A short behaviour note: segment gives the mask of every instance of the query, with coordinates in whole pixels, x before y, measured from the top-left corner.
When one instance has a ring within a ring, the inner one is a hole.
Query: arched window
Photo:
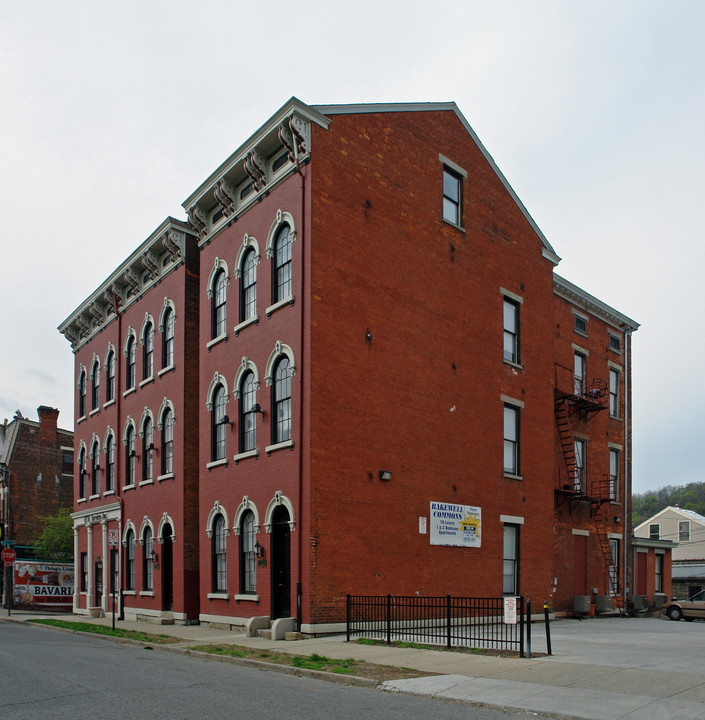
[[[254,524],[254,515],[252,511],[248,510],[243,515],[240,528],[240,592],[243,594],[256,594],[256,536]]]
[[[126,590],[135,591],[135,554],[136,540],[134,531],[130,529],[127,534],[126,543],[126,575],[125,582]]]
[[[162,475],[173,474],[173,439],[174,417],[172,410],[167,408],[162,416],[162,431],[161,448],[162,458],[161,471]]]
[[[220,269],[216,274],[213,281],[212,306],[212,338],[217,338],[226,333],[226,297],[227,277],[224,269]]]
[[[227,561],[226,548],[227,528],[224,516],[218,513],[213,522],[212,545],[212,592],[217,593],[225,593],[227,590]]]
[[[143,379],[147,379],[153,377],[154,361],[154,325],[148,321],[144,329],[143,342]]]
[[[95,410],[99,408],[100,400],[100,366],[98,361],[95,361],[92,368],[91,375],[91,409]]]
[[[99,494],[99,482],[100,460],[100,450],[98,442],[94,442],[92,446],[91,455],[92,462],[91,483],[91,495],[94,496]]]
[[[286,299],[292,296],[292,243],[290,237],[290,228],[288,224],[284,224],[278,231],[273,247],[273,255],[274,259],[273,272],[273,294],[272,301],[275,303]]]
[[[79,378],[79,418],[85,417],[86,413],[86,374],[85,369],[82,369]]]
[[[154,556],[153,558],[153,536],[151,527],[145,527],[143,538],[143,589],[146,591],[153,591]]]
[[[162,368],[172,367],[174,363],[174,340],[175,318],[174,312],[171,308],[167,308],[164,314],[163,321],[162,350]]]
[[[151,417],[147,416],[144,421],[142,428],[142,481],[152,481],[154,465],[153,458],[156,451],[154,444],[154,426]]]
[[[240,277],[240,321],[242,322],[256,316],[256,253],[253,246],[245,253],[242,263]]]
[[[282,356],[276,363],[273,375],[273,399],[272,403],[273,413],[273,444],[291,440],[291,376],[288,357]]]
[[[133,486],[135,482],[136,456],[135,445],[135,434],[134,427],[130,424],[126,430],[125,439],[126,460],[125,462],[126,476],[125,486]]]
[[[115,462],[115,441],[113,436],[111,433],[107,438],[105,446],[106,461],[105,488],[106,492],[114,490]]]
[[[133,389],[135,386],[135,379],[136,349],[135,336],[131,335],[127,340],[126,351],[126,389]]]
[[[224,386],[219,383],[213,391],[213,407],[211,415],[211,460],[214,461],[226,458],[226,426],[227,422],[226,409],[226,394]]]
[[[254,373],[250,371],[243,376],[240,387],[240,415],[239,419],[240,443],[240,452],[242,453],[256,449],[256,425],[255,396],[256,386]]]
[[[79,452],[79,480],[78,495],[80,499],[86,499],[86,450],[84,445]]]
[[[115,383],[116,361],[115,353],[111,350],[108,354],[106,364],[106,403],[115,400]]]

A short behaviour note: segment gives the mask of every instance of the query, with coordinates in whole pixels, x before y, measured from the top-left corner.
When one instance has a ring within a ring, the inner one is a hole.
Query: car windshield
[[[705,589],[704,589],[694,595],[690,598],[690,601],[705,601]]]

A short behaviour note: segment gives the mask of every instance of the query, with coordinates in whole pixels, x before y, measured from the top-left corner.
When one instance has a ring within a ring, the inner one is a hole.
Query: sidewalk
[[[383,690],[431,696],[496,707],[591,720],[616,720],[621,718],[699,720],[705,717],[705,623],[675,623],[656,618],[648,619],[588,619],[582,623],[572,620],[555,621],[551,626],[553,655],[525,659],[348,643],[342,635],[289,642],[274,641],[201,626],[158,626],[143,622],[116,622],[116,627],[167,634],[180,639],[179,646],[209,643],[229,643],[307,655],[315,653],[336,659],[352,658],[374,663],[412,668],[440,674],[432,677],[389,681],[378,686]],[[533,652],[546,652],[542,625],[533,625]],[[0,619],[21,622],[40,613],[15,611],[10,619],[0,614]],[[91,619],[81,616],[65,615],[69,619],[111,625],[112,618]]]

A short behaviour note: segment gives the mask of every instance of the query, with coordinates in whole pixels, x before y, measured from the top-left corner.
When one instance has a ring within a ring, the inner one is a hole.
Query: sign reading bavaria
[[[430,502],[430,544],[435,545],[470,547],[481,547],[481,508],[450,503]]]

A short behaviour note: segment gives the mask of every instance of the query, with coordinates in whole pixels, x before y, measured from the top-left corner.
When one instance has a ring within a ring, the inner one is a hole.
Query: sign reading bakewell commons
[[[461,505],[450,503],[430,502],[430,544],[435,545],[440,545],[466,547],[481,547],[481,507]]]

